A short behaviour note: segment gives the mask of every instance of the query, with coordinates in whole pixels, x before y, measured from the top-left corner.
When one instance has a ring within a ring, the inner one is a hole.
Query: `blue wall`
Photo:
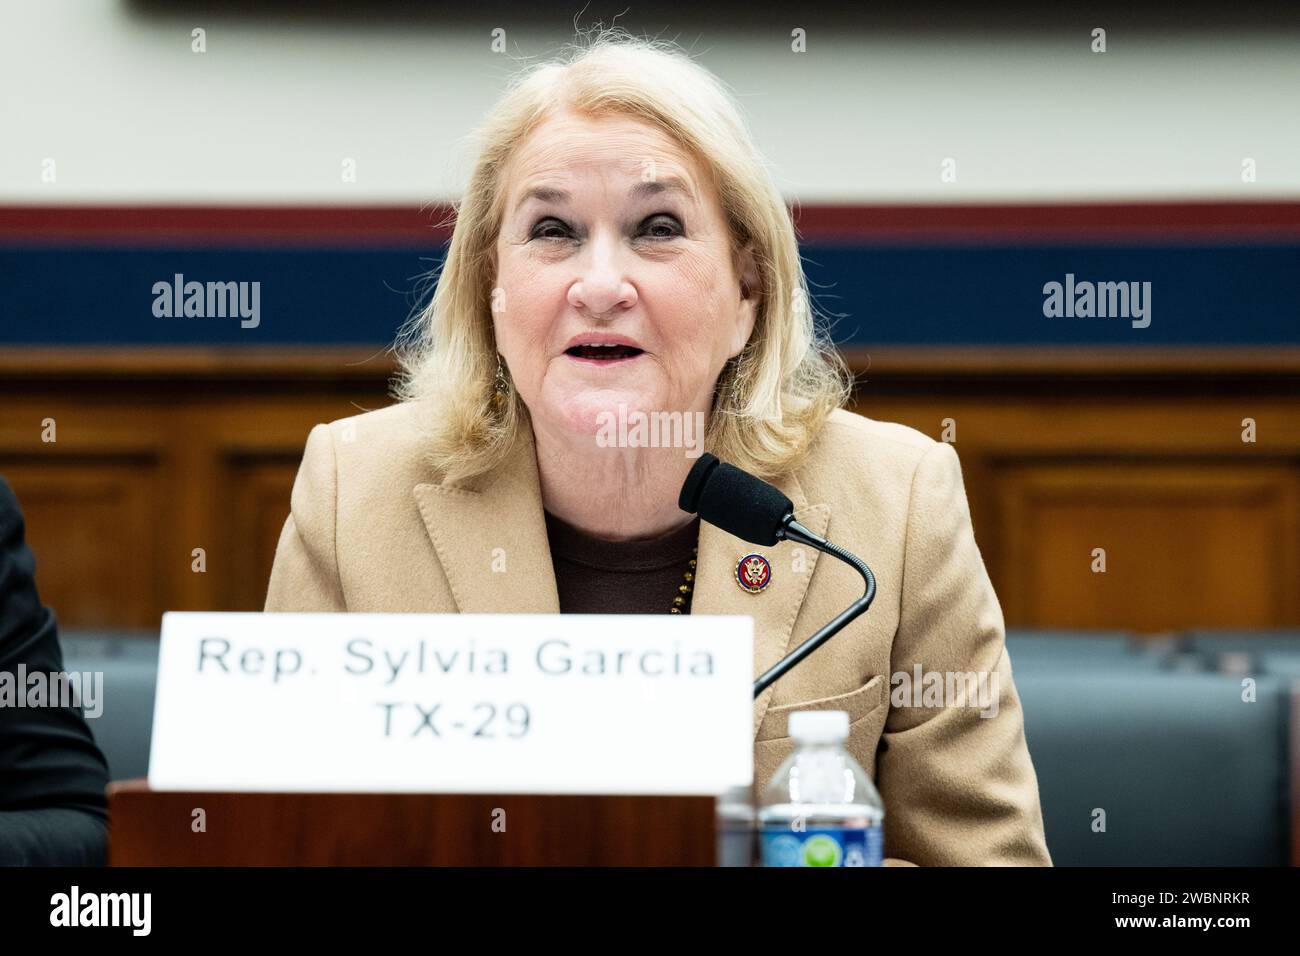
[[[1216,245],[1056,245],[904,246],[807,244],[802,248],[815,299],[822,311],[836,315],[833,333],[840,343],[867,345],[1239,345],[1300,344],[1300,243]],[[443,251],[419,248],[226,248],[34,247],[0,246],[0,344],[381,344],[390,340],[415,303],[419,277],[431,270]],[[1043,313],[1043,283],[1064,281],[1067,272],[1078,280],[1152,282],[1151,325],[1139,330],[1124,318],[1046,318]],[[155,318],[153,283],[171,280],[176,272],[193,281],[261,281],[260,325],[244,330],[237,318]]]

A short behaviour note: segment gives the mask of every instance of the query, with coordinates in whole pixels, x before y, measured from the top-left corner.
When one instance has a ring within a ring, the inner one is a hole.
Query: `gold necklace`
[[[689,606],[692,593],[694,575],[697,562],[697,556],[698,548],[692,548],[692,558],[688,563],[688,567],[683,576],[683,583],[678,586],[678,594],[674,599],[669,613],[676,614],[689,613]]]

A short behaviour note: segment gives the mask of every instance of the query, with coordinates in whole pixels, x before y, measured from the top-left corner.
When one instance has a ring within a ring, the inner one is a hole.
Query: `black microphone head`
[[[696,463],[686,480],[679,498],[679,507],[689,513],[698,513],[700,518],[743,540],[765,546],[776,545],[780,539],[778,533],[793,510],[793,504],[785,494],[770,484],[705,452]]]
[[[706,479],[720,463],[717,457],[705,451],[697,461],[688,475],[679,495],[679,509],[691,514],[697,513],[699,499]]]

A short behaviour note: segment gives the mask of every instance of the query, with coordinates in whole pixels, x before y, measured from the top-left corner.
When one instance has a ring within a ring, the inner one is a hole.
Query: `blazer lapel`
[[[413,491],[424,522],[447,577],[460,613],[559,613],[559,601],[547,534],[531,429],[525,426],[503,464],[493,472],[463,485],[417,484]]]
[[[449,582],[459,613],[559,613],[559,602],[547,536],[531,428],[525,427],[503,464],[492,473],[461,485],[422,483],[415,486],[414,497]],[[754,621],[754,678],[773,666],[790,649],[793,627],[821,552],[786,541],[769,548],[752,545],[702,521],[691,615],[750,615]],[[800,521],[812,531],[825,537],[830,519],[827,506],[810,507],[796,477],[790,475],[774,483],[791,499]],[[760,553],[772,564],[771,583],[755,595],[740,588],[735,571],[744,555]],[[775,689],[775,684],[754,700],[753,731],[755,737]],[[796,549],[803,551],[801,563],[796,564]]]
[[[781,659],[791,646],[793,625],[804,600],[820,554],[814,549],[785,540],[774,547],[760,547],[733,536],[712,525],[701,523],[697,571],[691,615],[751,615],[754,622],[754,677],[758,677]],[[773,483],[790,498],[800,522],[817,534],[825,536],[829,522],[829,509],[823,505],[810,507],[796,477],[791,475]],[[770,563],[772,570],[770,583],[763,591],[753,594],[740,587],[736,575],[737,566],[743,557],[752,553],[762,554]],[[755,737],[775,690],[776,684],[770,686],[755,700],[753,732]],[[802,551],[802,559],[796,563],[796,551]],[[811,635],[800,634],[799,642]]]

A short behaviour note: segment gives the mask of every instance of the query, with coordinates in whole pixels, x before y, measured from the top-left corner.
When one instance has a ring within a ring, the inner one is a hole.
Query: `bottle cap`
[[[849,715],[843,711],[817,710],[819,711],[798,711],[790,714],[788,720],[789,735],[797,741],[811,743],[832,743],[844,741],[849,736]]]

